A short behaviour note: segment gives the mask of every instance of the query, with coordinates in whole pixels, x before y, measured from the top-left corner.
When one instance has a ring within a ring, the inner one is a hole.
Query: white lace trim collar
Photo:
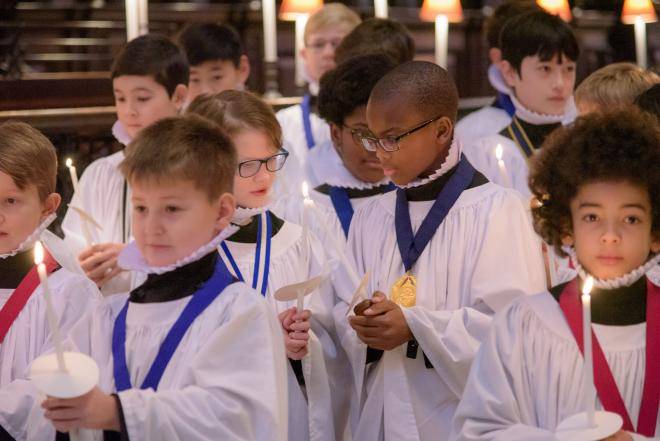
[[[52,223],[56,218],[56,213],[52,213],[43,220],[40,224],[24,241],[20,243],[16,249],[8,253],[4,254],[0,254],[0,260],[15,256],[19,253],[24,251],[30,249],[42,234]]]
[[[660,253],[655,255],[645,263],[637,268],[626,274],[616,278],[610,279],[598,279],[594,277],[594,287],[608,290],[631,286],[652,269],[660,263]],[[573,247],[564,246],[562,249],[569,255],[577,273],[581,279],[585,279],[590,276],[580,264],[577,258],[577,256]]]
[[[254,216],[259,215],[265,212],[269,209],[269,205],[253,208],[237,207],[231,222],[236,225],[243,226],[248,223],[247,221],[252,219]]]
[[[222,241],[234,234],[239,228],[235,226],[230,226],[222,230],[222,231],[210,241],[186,257],[179,260],[172,264],[159,267],[150,266],[145,260],[137,246],[136,242],[132,241],[119,253],[118,264],[121,268],[131,271],[137,271],[149,274],[163,274],[169,272],[198,260],[216,249]]]
[[[492,87],[501,93],[508,95],[512,95],[512,91],[506,83],[499,68],[495,65],[491,64],[488,69],[488,79]]]
[[[515,94],[511,94],[510,96],[516,110],[516,116],[526,122],[536,125],[560,123],[565,119],[565,114],[555,115],[537,113],[527,108],[516,98]]]
[[[376,188],[388,184],[390,180],[384,177],[382,180],[374,183],[364,182],[355,177],[345,166],[341,158],[337,152],[331,140],[327,140],[319,144],[309,152],[307,161],[317,182],[337,187],[355,189],[359,190]]]
[[[417,179],[405,185],[397,185],[398,188],[406,189],[409,188],[419,187],[435,180],[439,178],[458,164],[460,158],[461,148],[460,142],[458,141],[455,135],[450,147],[446,159],[439,169],[426,178]]]
[[[126,146],[132,142],[132,138],[127,131],[121,122],[118,120],[112,125],[112,133],[116,140],[125,146]]]

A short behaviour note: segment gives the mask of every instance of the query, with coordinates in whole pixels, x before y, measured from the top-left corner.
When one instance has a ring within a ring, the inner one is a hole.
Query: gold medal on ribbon
[[[417,282],[415,277],[407,271],[402,277],[395,282],[391,289],[390,298],[393,302],[403,307],[411,307],[416,305],[416,288]]]

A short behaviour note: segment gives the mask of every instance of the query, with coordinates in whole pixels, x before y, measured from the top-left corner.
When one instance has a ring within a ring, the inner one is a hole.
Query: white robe
[[[262,440],[284,441],[286,437],[286,375],[283,368],[285,359],[279,326],[267,304],[249,287],[240,282],[229,285],[195,320],[184,336],[165,370],[156,392],[134,388],[118,393],[129,437],[133,440]],[[166,335],[190,299],[190,295],[181,299],[157,303],[130,303],[126,321],[126,358],[132,385],[138,385],[142,383]],[[99,386],[107,394],[115,391],[113,372],[112,337],[114,322],[127,298],[127,293],[106,297],[97,308],[86,315],[71,331],[68,342],[78,350],[92,356],[102,371]],[[54,430],[38,405],[31,410],[27,440],[54,440]]]
[[[282,128],[283,136],[283,146],[290,154],[284,167],[278,174],[278,179],[275,184],[277,194],[299,194],[303,180],[308,180],[311,189],[321,184],[312,174],[308,164],[309,149],[307,145],[303,123],[301,105],[294,105],[276,112],[276,116]],[[316,114],[311,113],[310,118],[315,145],[319,145],[330,140],[329,125]]]
[[[27,380],[29,365],[37,358],[51,349],[53,345],[52,336],[46,316],[46,300],[43,289],[40,284],[33,293],[9,330],[0,346],[0,425],[16,439],[24,438],[26,429],[25,424],[31,406],[37,397]],[[41,233],[40,239],[56,261],[60,264],[61,268],[48,276],[49,287],[54,310],[62,335],[66,334],[79,319],[88,311],[94,308],[101,297],[95,284],[84,276],[73,257],[69,255],[63,242],[56,236],[48,231]],[[12,294],[13,290],[0,289],[0,309],[4,306]]]
[[[122,150],[109,156],[96,160],[85,169],[79,181],[79,191],[73,195],[70,205],[76,206],[84,210],[93,217],[95,221],[101,225],[102,230],[90,225],[89,229],[93,243],[124,243],[123,222],[130,232],[131,198],[130,188],[127,189],[126,200],[126,207],[123,207],[123,194],[125,180],[118,167],[125,157]],[[77,212],[69,207],[61,225],[65,235],[65,241],[71,250],[76,256],[87,246],[84,239],[83,228],[81,218]],[[126,292],[137,286],[140,276],[133,272],[124,271],[103,286],[102,291],[104,295]]]
[[[289,441],[317,440],[339,440],[347,424],[348,392],[351,386],[350,381],[346,379],[348,362],[336,339],[332,313],[335,297],[329,282],[325,281],[317,291],[305,297],[305,308],[311,310],[312,314],[308,355],[302,360],[303,372],[305,379],[305,391],[299,386],[290,363],[286,361],[289,385]],[[296,301],[280,302],[272,298],[277,289],[290,284],[304,281],[321,274],[326,275],[327,268],[322,245],[310,234],[303,234],[303,228],[290,222],[284,222],[280,230],[272,237],[268,284],[266,297],[276,314],[295,305]],[[254,270],[255,244],[226,241],[227,245],[241,273],[246,279],[247,283],[251,285]],[[221,249],[220,253],[232,272],[231,265]],[[278,334],[282,336],[281,325]]]
[[[419,258],[412,271],[417,279],[417,305],[403,310],[404,316],[419,345],[417,359],[406,358],[406,343],[385,353],[376,364],[365,367],[366,349],[346,320],[346,311],[354,286],[338,289],[343,301],[335,309],[335,318],[342,342],[351,360],[357,394],[353,402],[361,407],[358,414],[352,409],[353,436],[355,440],[419,441],[448,439],[450,424],[463,389],[473,357],[490,324],[493,312],[502,309],[513,298],[545,288],[545,277],[539,242],[532,229],[523,203],[516,193],[489,183],[463,192],[452,208]],[[379,197],[357,211],[350,230],[348,246],[354,256],[359,274],[371,271],[368,293],[380,290],[388,294],[391,286],[406,272],[396,242],[394,213],[396,194],[392,192]],[[417,230],[434,201],[409,203],[413,230]],[[426,369],[422,351],[427,355],[434,368]],[[340,287],[346,278],[337,276],[334,282]]]
[[[497,317],[476,358],[453,425],[455,440],[557,441],[554,430],[564,419],[586,410],[586,386],[584,382],[583,359],[558,303],[548,291],[540,294],[519,299]],[[637,425],[644,379],[646,323],[628,326],[592,325],[597,336],[634,426]],[[656,426],[656,440],[660,439],[660,417]],[[634,435],[634,439],[647,439],[640,435]],[[596,409],[602,408],[599,401]]]

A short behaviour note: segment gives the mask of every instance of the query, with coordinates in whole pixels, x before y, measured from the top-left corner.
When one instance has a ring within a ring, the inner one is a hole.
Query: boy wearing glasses
[[[309,178],[306,167],[307,157],[310,150],[329,139],[328,125],[317,115],[317,99],[320,78],[326,72],[335,67],[334,51],[345,36],[361,22],[359,16],[345,5],[331,2],[310,16],[304,31],[304,46],[301,50],[301,55],[304,61],[306,78],[309,84],[309,92],[304,95],[302,103],[279,111],[276,116],[283,130],[284,147],[290,152],[291,156],[278,185],[283,192],[300,194],[301,183],[305,180],[309,180],[312,188],[321,183]]]
[[[353,439],[364,441],[391,440],[419,441],[448,439],[450,425],[475,353],[495,311],[502,309],[511,299],[545,287],[542,257],[523,202],[515,193],[488,182],[462,155],[453,134],[458,104],[457,89],[445,70],[432,63],[413,61],[399,66],[384,76],[372,90],[366,110],[366,118],[372,136],[363,137],[364,145],[376,154],[386,175],[398,188],[356,209],[348,240],[348,247],[354,257],[358,274],[371,273],[367,291],[372,293],[370,306],[357,316],[346,310],[354,288],[339,289],[342,300],[334,310],[342,343],[351,360],[360,409],[353,428]]]

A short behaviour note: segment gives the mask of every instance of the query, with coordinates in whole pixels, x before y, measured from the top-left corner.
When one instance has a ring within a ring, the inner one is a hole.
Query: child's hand
[[[384,294],[380,292],[375,292],[372,298],[372,305],[364,311],[362,316],[354,316],[349,318],[349,322],[351,326],[356,332],[359,339],[370,347],[375,349],[386,350],[391,350],[412,339],[413,335],[407,323],[400,307],[390,300],[386,298]]]
[[[602,440],[603,441],[633,441],[633,439],[631,435],[627,432],[622,430],[619,430],[618,432],[611,436]]]
[[[280,313],[278,317],[281,323],[285,341],[285,345],[287,357],[294,360],[300,360],[306,356],[308,352],[308,347],[309,333],[310,325],[311,311],[305,310],[300,313],[297,312],[297,308],[293,307]]]
[[[96,244],[83,250],[78,257],[80,264],[86,275],[100,287],[122,271],[117,265],[117,261],[118,255],[126,245],[117,243],[105,243],[103,244]]]
[[[96,386],[92,391],[82,396],[69,399],[62,399],[49,397],[41,404],[45,411],[45,417],[51,420],[53,425],[57,431],[63,432],[67,432],[72,429],[83,428],[102,430],[110,430],[119,431],[120,427],[118,406],[114,397],[104,393]]]

